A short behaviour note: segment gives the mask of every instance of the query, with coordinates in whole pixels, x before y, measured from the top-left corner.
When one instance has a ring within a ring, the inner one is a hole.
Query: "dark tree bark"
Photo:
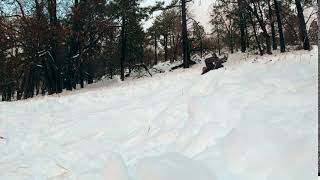
[[[246,47],[249,48],[250,48],[250,36],[248,32],[248,26],[246,25],[245,33],[246,35]]]
[[[276,50],[277,48],[276,35],[274,21],[273,12],[270,0],[268,0],[268,14],[270,22],[271,29],[272,39],[272,44],[273,50]]]
[[[165,57],[165,61],[169,60],[168,59],[168,35],[166,34],[164,34],[164,47]]]
[[[180,39],[180,36],[179,33],[175,39],[175,36],[171,36],[173,37],[173,46],[172,44],[173,50],[173,61],[177,61],[178,57],[178,51]]]
[[[55,0],[48,0],[48,5],[49,19],[51,30],[51,41],[50,39],[51,51],[52,63],[54,64],[53,75],[55,79],[53,86],[54,86],[54,93],[61,93],[63,88],[63,79],[60,66],[61,62],[61,54],[59,54],[59,50],[61,50],[61,47],[59,41],[59,35],[58,33],[60,29],[58,20],[57,15],[57,1]]]
[[[262,27],[261,27],[263,31],[264,37],[265,35],[266,46],[267,50],[266,50],[268,54],[272,54],[271,51],[271,42],[270,35],[269,35],[267,30],[266,27],[266,23],[264,19],[263,13],[261,8],[260,1],[257,1],[257,3],[260,15],[260,18],[258,18],[260,22],[259,21],[260,26],[264,26]],[[254,6],[256,10],[256,6],[254,2]]]
[[[258,49],[259,51],[261,56],[263,56],[264,53],[261,47],[260,42],[257,35],[255,24],[253,20],[253,18],[251,14],[252,13],[249,13],[250,19],[251,24],[253,28],[255,39],[257,43]]]
[[[79,38],[78,35],[81,30],[79,20],[79,1],[77,0],[75,0],[75,4],[73,8],[72,25],[72,33],[70,43],[70,47],[69,58],[67,63],[66,82],[66,89],[72,91],[72,89],[76,87],[76,82],[74,78],[74,72],[73,68],[74,62],[73,62],[75,58],[79,52],[80,46]]]
[[[230,29],[229,27],[230,31],[230,41],[231,49],[231,53],[234,53],[234,39],[233,32],[234,34],[233,28],[231,24],[232,24],[231,19],[230,17],[229,21],[230,20],[229,24],[230,22]]]
[[[183,54],[183,60],[184,68],[189,68],[190,54],[188,42],[187,26],[186,9],[186,0],[181,0],[182,16],[182,36]]]
[[[221,51],[220,38],[220,34],[218,25],[216,25],[217,37],[218,50],[218,54],[221,55]]]
[[[256,5],[253,1],[254,9],[252,9],[252,8],[248,3],[247,6],[247,10],[253,14],[256,18],[262,31],[263,31],[263,34],[265,38],[266,44],[266,49],[268,54],[272,54],[271,49],[271,44],[270,37],[266,28],[266,25],[264,21],[260,15],[258,14]]]
[[[304,17],[303,10],[301,3],[301,0],[295,0],[295,2],[298,14],[299,24],[299,30],[300,38],[303,43],[303,46],[304,50],[310,50],[310,44],[308,34],[306,29],[306,25]]]
[[[278,4],[280,3],[276,0],[274,0],[275,7],[277,19],[278,24],[278,28],[280,39],[280,50],[281,52],[285,52],[286,47],[285,46],[285,42],[284,37],[282,24],[281,13],[281,4]]]
[[[154,40],[154,48],[155,52],[154,57],[155,55],[154,59],[155,57],[155,64],[159,63],[158,62],[157,48],[157,36],[155,33]]]
[[[122,43],[121,44],[121,58],[120,62],[121,74],[121,79],[123,82],[125,77],[124,72],[124,64],[126,56],[126,28],[125,29],[126,25],[126,21],[125,23],[126,19],[124,15],[122,17],[122,22],[121,39]]]
[[[246,21],[243,14],[244,13],[243,11],[244,7],[243,9],[243,3],[242,1],[244,0],[238,0],[239,15],[240,23],[240,38],[241,52],[245,52],[246,50],[246,44],[245,31]]]
[[[93,82],[94,73],[93,68],[93,62],[95,58],[94,49],[96,47],[95,44],[94,40],[95,42],[94,34],[90,32],[89,35],[89,40],[91,45],[92,43],[92,47],[89,47],[88,53],[89,57],[87,63],[86,62],[87,68],[87,80],[88,84],[92,84]],[[89,21],[89,27],[91,28],[92,26],[91,21]],[[92,19],[93,19],[92,15],[91,18]]]
[[[203,56],[203,41],[201,37],[200,44],[200,58],[204,57]]]
[[[233,39],[233,37],[231,29],[230,30],[229,32],[228,30],[229,42],[230,52],[233,53],[234,53]]]
[[[172,34],[170,34],[170,43],[169,43],[171,48],[170,49],[170,62],[173,63],[174,61],[174,57],[175,59],[174,54],[174,43],[175,45],[174,41],[175,43],[174,39],[174,35]]]
[[[84,88],[84,77],[85,79],[84,74],[84,67],[82,61],[80,64],[80,75],[79,79],[80,87],[83,88]]]
[[[94,57],[88,60],[90,61],[87,63],[88,71],[88,77],[87,78],[88,84],[92,84],[94,81],[93,82],[94,73],[93,68],[92,61]]]

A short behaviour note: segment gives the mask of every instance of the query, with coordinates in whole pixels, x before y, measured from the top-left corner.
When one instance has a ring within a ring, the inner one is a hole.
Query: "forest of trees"
[[[273,50],[279,49],[282,52],[286,52],[286,46],[298,46],[297,48],[301,47],[301,49],[310,50],[312,44],[317,44],[317,18],[312,18],[317,13],[314,9],[308,16],[304,15],[303,9],[315,6],[317,2],[314,0],[252,0],[219,0],[214,3],[212,14],[213,35],[219,52],[221,48],[227,47],[231,53],[238,49],[244,52],[253,50],[257,50],[262,55],[266,53],[271,54]],[[311,23],[310,27],[306,26]]]
[[[114,75],[119,75],[124,81],[126,71],[135,65],[140,64],[150,67],[162,61],[178,61],[183,60],[182,66],[187,69],[191,61],[190,56],[198,53],[201,57],[206,52],[216,51],[220,53],[227,50],[231,53],[241,50],[243,52],[258,52],[262,55],[266,53],[271,54],[272,50],[287,51],[286,46],[296,46],[309,51],[312,44],[317,44],[317,21],[311,18],[312,13],[306,21],[303,11],[317,1],[307,0],[214,0],[211,9],[211,16],[212,32],[205,32],[204,27],[194,19],[192,14],[188,10],[191,0],[174,0],[166,6],[164,2],[159,2],[152,6],[142,7],[141,0],[74,0],[70,1],[58,0],[1,0],[0,5],[0,93],[3,101],[17,100],[29,98],[42,94],[42,95],[60,93],[64,90],[73,90],[79,87],[83,88],[86,84],[90,84],[107,75],[110,79]],[[160,12],[153,22],[152,26],[145,30],[143,24],[155,12]],[[309,28],[306,24],[311,24]]]

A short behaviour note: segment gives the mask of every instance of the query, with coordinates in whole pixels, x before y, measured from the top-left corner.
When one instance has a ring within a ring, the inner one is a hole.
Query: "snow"
[[[107,162],[107,164],[105,168],[106,169],[105,173],[105,177],[111,177],[115,180],[129,180],[128,171],[123,160],[121,156],[117,154],[116,154],[112,156],[111,156]]]
[[[304,13],[305,20],[306,22],[306,26],[307,30],[309,30],[311,25],[313,21],[317,21],[317,16],[318,8],[317,3],[314,3],[312,6],[305,8],[303,13]]]
[[[289,180],[316,179],[317,173],[317,64],[317,48],[311,51],[298,51],[281,54],[268,55],[263,57],[238,53],[230,55],[225,67],[200,76],[203,64],[198,64],[189,69],[179,69],[175,71],[158,74],[148,78],[130,80],[122,82],[117,79],[101,81],[85,89],[53,96],[39,97],[22,101],[0,103],[0,136],[5,138],[0,140],[0,179],[11,180],[31,179],[82,180],[96,179],[127,180],[226,180]],[[163,67],[168,71],[169,64],[164,63]]]
[[[206,180],[214,180],[214,174],[206,167],[202,165],[198,162],[194,160],[188,158],[177,153],[165,153],[158,157],[154,157],[143,159],[142,161],[138,162],[135,168],[136,176],[137,174],[137,179],[146,180],[159,180],[174,179],[193,180],[197,179]]]

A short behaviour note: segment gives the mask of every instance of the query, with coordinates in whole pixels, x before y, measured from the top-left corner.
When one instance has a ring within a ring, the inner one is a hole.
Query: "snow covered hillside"
[[[16,102],[0,102],[0,180],[41,180],[45,179],[56,180],[68,179],[77,180],[282,180],[307,180],[316,179],[317,167],[317,50],[311,52],[299,51],[261,57],[251,56],[247,58],[239,54],[231,55],[224,68],[200,76],[202,65],[196,65],[189,69],[181,69],[152,77],[121,82],[117,81],[105,86],[103,82],[87,89],[65,94]]]

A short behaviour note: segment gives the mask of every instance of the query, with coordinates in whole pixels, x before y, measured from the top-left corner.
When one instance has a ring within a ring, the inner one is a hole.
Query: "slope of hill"
[[[0,144],[0,179],[58,179],[90,180],[94,179],[123,180],[269,180],[291,180],[312,179],[316,177],[317,167],[317,64],[317,50],[309,52],[302,51],[259,57],[251,56],[247,57],[239,54],[231,55],[226,67],[200,76],[202,65],[198,64],[190,69],[182,69],[157,75],[153,77],[122,82],[114,81],[107,86],[103,81],[87,89],[61,95],[0,104]]]

